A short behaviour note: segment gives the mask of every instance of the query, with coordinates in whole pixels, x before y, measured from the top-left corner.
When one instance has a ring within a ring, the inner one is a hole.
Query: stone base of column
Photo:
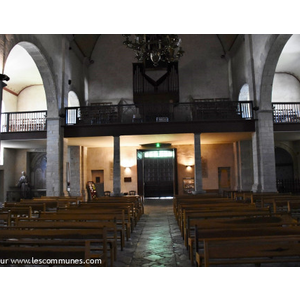
[[[253,184],[252,187],[251,191],[255,193],[257,193],[262,192],[262,188],[260,184]]]
[[[205,194],[207,192],[205,190],[202,190],[198,191],[193,191],[192,194],[195,195],[201,194]]]
[[[112,191],[111,196],[117,197],[121,196],[125,196],[124,195],[123,193],[119,193],[115,192],[117,193],[113,192]]]

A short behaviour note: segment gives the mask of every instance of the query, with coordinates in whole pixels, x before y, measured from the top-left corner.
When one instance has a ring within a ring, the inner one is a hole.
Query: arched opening
[[[57,118],[59,114],[59,110],[58,103],[56,95],[57,93],[56,88],[51,70],[45,57],[41,52],[38,47],[33,44],[29,42],[20,42],[18,45],[22,46],[28,53],[34,61],[42,79],[43,85],[45,91],[47,107],[47,117]]]
[[[6,61],[4,73],[9,75],[10,79],[7,83],[7,85],[4,89],[3,94],[2,112],[13,112],[36,111],[47,110],[47,102],[42,78],[38,69],[34,61],[27,51],[21,45],[15,45],[9,54]]]
[[[272,96],[273,84],[275,73],[276,67],[278,63],[281,54],[284,47],[292,35],[277,35],[279,36],[274,35],[274,36],[270,41],[270,50],[267,55],[262,75],[260,94],[259,107],[260,110],[270,110],[272,107],[271,103],[272,101]]]
[[[277,188],[279,192],[293,192],[294,175],[294,171],[293,160],[291,154],[286,150],[282,148],[276,146],[275,150],[276,172],[276,174]]]
[[[248,101],[250,100],[249,85],[246,83],[245,83],[240,90],[239,96],[238,99],[240,101]]]
[[[52,71],[48,64],[47,53],[42,47],[37,39],[32,38],[32,42],[26,41],[21,41],[13,46],[10,50],[5,62],[4,73],[10,77],[3,95],[3,111],[6,117],[2,115],[2,121],[1,128],[2,132],[47,131],[48,140],[36,139],[32,139],[26,146],[27,154],[31,151],[38,153],[43,153],[45,159],[49,161],[50,170],[44,163],[41,168],[33,168],[31,165],[31,156],[21,155],[25,153],[20,150],[13,151],[11,157],[22,163],[27,170],[29,176],[34,182],[33,186],[36,190],[36,186],[45,193],[45,183],[47,178],[47,190],[49,190],[48,185],[48,181],[52,180],[52,174],[55,173],[59,179],[62,172],[56,170],[51,173],[51,168],[60,169],[59,165],[55,165],[51,162],[56,161],[61,152],[56,149],[61,145],[57,131],[53,131],[54,124],[58,123],[59,109],[57,98],[57,92]],[[15,170],[5,170],[6,174],[12,173],[5,188],[4,193],[9,189],[9,185],[13,185],[14,177],[19,171],[16,166]],[[53,183],[50,181],[49,185],[53,190]],[[48,138],[51,133],[55,137]],[[52,142],[55,138],[58,142],[56,143]],[[16,35],[16,39],[22,38]],[[51,123],[49,127],[49,119]],[[9,148],[15,147],[13,145]],[[38,151],[35,149],[42,149]]]
[[[80,102],[75,92],[71,91],[68,94],[68,107],[78,107],[80,106]]]
[[[75,92],[71,91],[68,94],[68,108],[70,108],[74,107],[75,108],[73,109],[67,109],[66,112],[66,119],[68,124],[76,124],[78,115],[77,115],[80,111],[76,109],[75,109],[76,107],[80,107],[80,102]]]
[[[1,132],[37,131],[45,131],[46,129],[47,104],[45,91],[42,78],[36,65],[30,54],[21,46],[17,44],[13,47],[8,56],[6,62],[4,72],[9,75],[10,79],[7,83],[7,85],[3,90],[2,113]]]
[[[300,59],[299,61],[300,53],[300,35],[292,35],[285,45],[279,58],[276,67],[273,84],[272,95],[272,102],[279,102],[283,103],[300,102]]]

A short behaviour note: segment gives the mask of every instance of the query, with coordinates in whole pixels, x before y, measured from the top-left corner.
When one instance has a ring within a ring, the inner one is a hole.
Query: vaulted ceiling
[[[17,95],[24,89],[29,86],[42,84],[42,80],[38,70],[34,62],[28,53],[20,46],[16,46],[11,52],[6,63],[4,73],[10,77],[7,88],[13,93]],[[293,35],[288,42],[283,50],[276,69],[276,72],[283,72],[294,75],[300,82],[300,35]],[[100,35],[98,34],[76,34],[71,37],[84,57],[91,58],[92,53]],[[220,35],[216,35],[220,42],[224,51],[224,53],[230,50],[237,37],[237,34],[222,34]]]

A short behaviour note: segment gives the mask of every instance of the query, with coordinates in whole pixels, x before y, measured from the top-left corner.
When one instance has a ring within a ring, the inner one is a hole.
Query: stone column
[[[249,191],[252,189],[253,181],[253,172],[252,151],[252,147],[251,140],[246,140],[242,141],[238,141],[237,143],[238,161],[238,174],[239,178],[238,180],[239,184],[238,186],[238,190],[243,191]]]
[[[120,158],[120,138],[119,136],[115,136],[114,139],[114,152],[113,171],[113,195],[120,195],[121,191],[121,177]]]
[[[201,142],[200,133],[195,133],[194,136],[194,154],[195,160],[194,173],[195,189],[194,194],[202,194],[206,192],[203,190],[202,177],[202,170],[201,151]]]
[[[81,180],[81,147],[79,146],[69,146],[70,156],[70,192],[71,196],[81,196],[81,185],[82,187]]]
[[[234,164],[234,171],[235,179],[234,190],[240,190],[240,155],[239,146],[239,142],[234,142],[233,145]]]
[[[63,196],[63,136],[60,122],[60,118],[47,118],[47,169],[46,173],[47,183],[46,187],[47,191],[46,192],[47,196]]]
[[[252,191],[257,192],[277,192],[276,183],[276,175],[275,154],[273,124],[273,115],[272,111],[266,110],[257,112],[256,131],[253,135],[252,140],[253,162],[253,182]]]
[[[2,81],[9,81],[10,79],[7,75],[3,74],[0,74],[0,125],[2,124],[1,120],[2,108],[3,92],[3,88],[7,86],[7,84]],[[0,140],[1,142],[1,138]],[[2,128],[1,129],[2,131]]]
[[[2,112],[2,108],[3,92],[3,88],[8,85],[2,81],[9,81],[9,77],[8,76],[4,74],[0,74],[0,133],[2,130],[1,126],[2,122],[1,120],[2,120],[1,116]],[[4,182],[2,181],[4,172],[2,171],[1,170],[0,179],[0,203],[5,202],[6,196],[6,188],[4,188]],[[4,155],[1,152],[1,133],[0,135],[0,156]],[[4,160],[2,163],[0,160],[0,164],[3,163],[4,165]]]

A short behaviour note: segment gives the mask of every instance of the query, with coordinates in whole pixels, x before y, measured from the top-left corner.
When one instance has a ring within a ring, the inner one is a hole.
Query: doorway
[[[96,189],[96,193],[98,197],[104,196],[104,170],[92,170],[92,181],[94,182]]]
[[[221,193],[222,194],[224,190],[230,190],[231,188],[231,176],[230,167],[219,167],[218,170],[218,183],[219,193]]]
[[[169,149],[165,150],[161,149],[162,150],[138,150],[137,156],[138,166],[138,193],[143,195],[147,198],[151,197],[156,198],[169,197],[173,197],[176,192],[177,188],[177,184],[176,159],[176,153],[175,149]]]

